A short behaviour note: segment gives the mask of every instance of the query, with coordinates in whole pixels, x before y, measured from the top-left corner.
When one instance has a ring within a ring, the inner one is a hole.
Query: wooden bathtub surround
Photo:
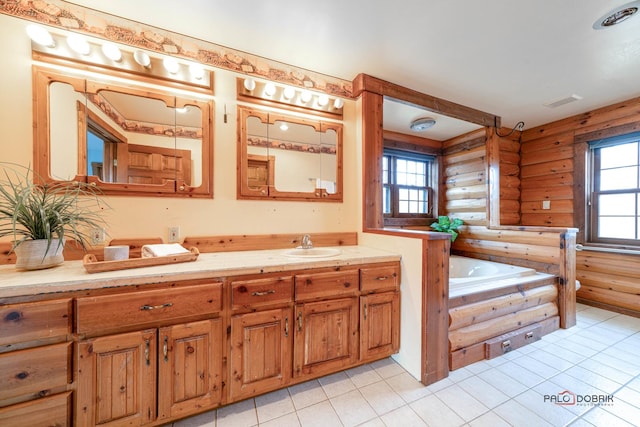
[[[400,263],[397,257],[369,249],[354,252],[353,263],[347,257],[342,264],[320,266],[318,261],[292,265],[279,265],[276,271],[261,273],[238,260],[243,269],[232,274],[212,273],[197,279],[184,272],[145,274],[142,282],[133,280],[135,273],[128,277],[129,284],[87,276],[86,281],[96,280],[104,286],[76,285],[76,276],[69,280],[70,290],[26,295],[12,293],[0,299],[0,369],[10,385],[0,390],[0,425],[27,426],[47,424],[88,426],[133,425],[157,426],[237,401],[390,356],[400,349]],[[245,236],[239,242],[247,248],[291,239],[290,234],[269,237]],[[312,240],[329,244],[355,240],[355,233],[329,233],[325,235],[312,235]],[[210,236],[225,242],[235,242],[236,236]],[[253,263],[261,263],[259,254],[246,254]],[[41,281],[48,281],[44,271]]]
[[[489,228],[481,226],[463,226],[460,230],[460,235],[453,245],[451,250],[454,254],[532,268],[539,272],[548,273],[557,276],[558,292],[558,305],[561,328],[568,328],[575,325],[576,321],[575,313],[576,307],[575,291],[576,269],[576,229],[569,228],[565,229],[549,227],[511,227]]]

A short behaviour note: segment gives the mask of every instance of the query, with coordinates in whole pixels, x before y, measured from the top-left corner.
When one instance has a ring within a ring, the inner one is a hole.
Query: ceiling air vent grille
[[[550,108],[554,108],[573,102],[583,99],[581,98],[583,97],[573,94],[571,96],[567,97],[557,100],[551,102],[545,103],[543,105]]]

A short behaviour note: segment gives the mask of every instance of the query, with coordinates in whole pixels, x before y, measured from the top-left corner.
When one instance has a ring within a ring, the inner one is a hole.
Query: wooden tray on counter
[[[199,255],[199,250],[195,247],[191,247],[188,253],[173,255],[156,257],[138,258],[132,258],[124,260],[110,261],[98,261],[94,254],[86,254],[83,259],[83,266],[88,273],[94,273],[112,271],[145,267],[195,261]]]

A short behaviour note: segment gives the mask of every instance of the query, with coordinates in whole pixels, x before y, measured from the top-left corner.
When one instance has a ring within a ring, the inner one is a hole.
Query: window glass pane
[[[390,206],[391,202],[390,201],[390,188],[385,186],[382,191],[383,191],[382,200],[383,198],[383,214],[387,214],[391,213]]]
[[[634,142],[600,149],[600,154],[601,158],[600,160],[602,169],[619,167],[624,166],[636,165],[638,161],[638,143]]]
[[[600,186],[599,190],[603,191],[623,189],[638,188],[638,166],[633,166],[631,167],[626,167],[611,169],[601,170],[600,177]]]
[[[388,156],[383,156],[382,164],[383,174],[382,178],[383,182],[383,184],[388,184],[389,178],[389,160],[390,160]]]
[[[599,233],[598,237],[603,238],[632,239],[636,239],[635,231],[636,217],[599,217]]]
[[[402,213],[409,213],[408,202],[408,201],[399,200],[399,212]]]
[[[599,202],[599,214],[602,216],[636,216],[636,197],[635,193],[630,193],[628,194],[617,194],[599,195],[598,204]]]

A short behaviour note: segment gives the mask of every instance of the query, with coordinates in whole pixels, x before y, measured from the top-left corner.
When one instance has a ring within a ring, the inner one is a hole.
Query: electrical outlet
[[[91,244],[92,246],[96,246],[100,245],[104,243],[105,235],[104,230],[101,228],[95,228],[90,231],[90,238]]]
[[[178,226],[173,226],[168,228],[168,242],[171,243],[179,243],[180,241],[180,227]]]
[[[545,210],[549,210],[550,208],[550,200],[545,200],[543,201],[542,202],[542,209]]]

